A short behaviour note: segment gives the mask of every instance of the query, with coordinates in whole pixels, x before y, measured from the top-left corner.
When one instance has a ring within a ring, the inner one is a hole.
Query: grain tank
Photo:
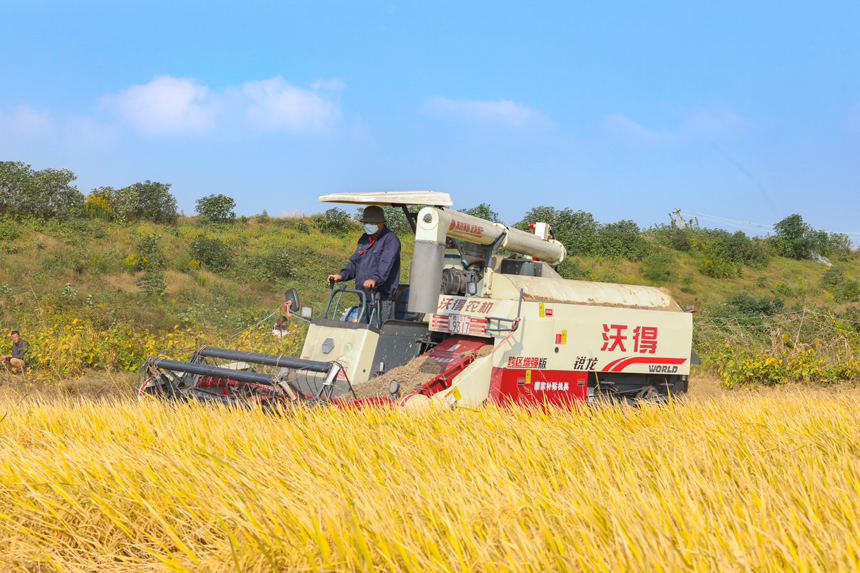
[[[498,403],[546,402],[564,404],[603,396],[647,400],[685,391],[692,358],[692,315],[683,311],[662,288],[562,279],[554,269],[566,256],[563,245],[552,239],[548,225],[536,223],[532,234],[449,210],[424,207],[417,216],[416,244],[411,277],[421,279],[410,288],[409,311],[425,313],[430,331],[456,338],[461,337],[486,341],[491,351],[473,362],[455,378],[450,386],[428,397],[454,405],[475,405],[486,400]],[[445,267],[443,252],[453,238],[461,258],[460,266]],[[521,256],[497,254],[501,249]]]

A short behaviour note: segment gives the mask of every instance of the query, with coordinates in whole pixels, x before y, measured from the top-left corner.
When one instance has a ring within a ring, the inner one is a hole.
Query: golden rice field
[[[280,418],[247,411],[129,402],[0,401],[0,570],[41,571],[656,571],[857,571],[860,564],[860,401],[849,393],[737,393],[662,407],[604,407],[573,413],[489,409],[432,413],[299,411]]]

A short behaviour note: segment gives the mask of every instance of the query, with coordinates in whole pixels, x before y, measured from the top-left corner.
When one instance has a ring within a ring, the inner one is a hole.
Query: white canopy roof
[[[413,205],[452,206],[453,203],[449,194],[431,191],[388,191],[384,192],[348,193],[339,193],[320,196],[318,202],[351,203],[369,205],[384,205],[391,206],[392,204]]]

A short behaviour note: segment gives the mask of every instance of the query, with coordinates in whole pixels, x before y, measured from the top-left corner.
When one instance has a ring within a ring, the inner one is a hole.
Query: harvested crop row
[[[355,387],[353,397],[352,393],[345,394],[346,398],[362,399],[376,396],[389,397],[389,386],[391,382],[396,381],[400,384],[402,394],[406,395],[417,390],[420,386],[429,381],[442,371],[439,365],[432,357],[420,356],[403,365],[363,383]]]
[[[247,411],[155,404],[103,403],[0,403],[0,522],[0,564],[24,570],[141,570],[235,571],[312,570],[465,571],[479,569],[507,571],[725,571],[856,570],[860,557],[855,540],[860,536],[860,402],[850,396],[821,393],[757,397],[753,396],[643,408],[603,407],[578,413],[488,409],[407,415],[396,410],[299,411],[280,418]]]

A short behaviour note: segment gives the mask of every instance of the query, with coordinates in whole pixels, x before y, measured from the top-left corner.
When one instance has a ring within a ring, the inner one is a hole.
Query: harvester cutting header
[[[203,347],[186,363],[151,357],[144,366],[149,376],[139,393],[195,398],[229,403],[328,402],[344,406],[395,405],[416,408],[436,403],[452,407],[485,404],[555,404],[565,406],[596,399],[655,400],[686,391],[690,365],[697,358],[692,351],[692,315],[681,310],[664,289],[563,279],[554,269],[566,258],[565,247],[553,238],[548,224],[535,222],[530,233],[452,210],[448,194],[423,191],[323,195],[319,201],[401,207],[416,234],[408,284],[396,286],[392,317],[384,321],[380,298],[362,288],[332,287],[324,313],[315,319],[309,306],[299,312],[311,321],[300,359]],[[300,309],[298,293],[293,289],[286,291],[288,309]],[[340,303],[351,298],[354,302],[341,309]],[[424,205],[417,213],[409,208]]]

